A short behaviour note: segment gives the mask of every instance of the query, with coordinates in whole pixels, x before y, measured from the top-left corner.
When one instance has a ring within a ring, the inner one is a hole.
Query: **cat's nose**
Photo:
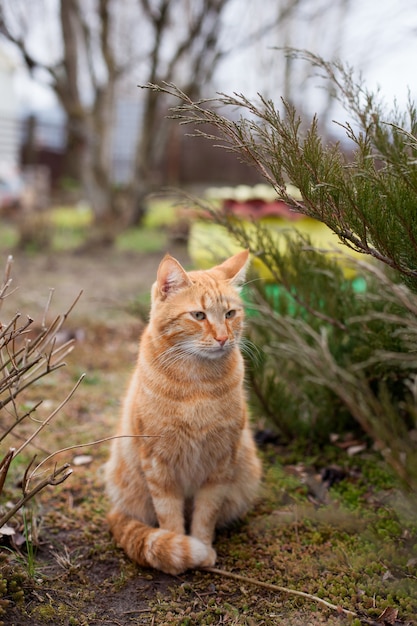
[[[220,345],[222,347],[224,346],[228,339],[228,337],[226,336],[220,336],[222,337],[217,337],[215,338],[216,340]]]

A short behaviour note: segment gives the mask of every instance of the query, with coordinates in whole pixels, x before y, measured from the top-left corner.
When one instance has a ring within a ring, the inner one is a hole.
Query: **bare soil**
[[[53,406],[59,403],[80,375],[85,372],[85,379],[70,402],[32,450],[40,455],[74,445],[84,446],[58,454],[56,463],[71,462],[74,472],[61,486],[45,490],[38,498],[34,512],[37,547],[34,575],[28,575],[28,557],[23,547],[3,554],[2,575],[24,591],[23,598],[10,591],[5,597],[10,601],[1,619],[9,626],[38,626],[46,624],[72,626],[149,624],[156,625],[226,624],[299,626],[340,625],[351,623],[344,613],[327,609],[313,601],[270,590],[208,572],[198,571],[175,577],[137,567],[113,544],[105,522],[107,505],[102,482],[102,467],[107,455],[108,442],[95,445],[88,443],[112,436],[118,416],[119,401],[136,357],[137,340],[144,322],[131,313],[135,302],[148,292],[162,255],[122,254],[107,250],[99,254],[79,256],[75,254],[16,256],[13,271],[14,280],[19,289],[8,298],[1,312],[3,317],[18,310],[35,318],[35,324],[41,320],[50,287],[55,289],[49,315],[67,310],[81,289],[84,293],[69,317],[66,329],[78,340],[67,366],[32,392]],[[338,542],[338,533],[355,533],[361,522],[358,518],[333,511],[336,520],[317,527],[314,521],[316,504],[309,503],[307,490],[295,478],[291,493],[284,492],[274,478],[274,465],[279,454],[278,448],[270,445],[264,448],[265,468],[265,488],[257,507],[243,522],[217,536],[218,568],[262,581],[295,588],[310,594],[321,594],[327,587],[329,601],[339,604],[337,589],[330,589],[340,569],[355,581],[358,597],[351,597],[348,582],[340,596],[354,611],[363,609],[362,590],[359,576]],[[189,264],[185,247],[170,250],[183,264]]]
[[[83,293],[71,316],[71,320],[85,318],[85,322],[110,321],[115,318],[120,319],[131,302],[139,295],[147,294],[152,283],[155,279],[157,268],[161,259],[161,253],[145,254],[130,252],[116,252],[109,247],[92,254],[70,253],[29,255],[13,253],[13,265],[12,276],[17,292],[5,300],[2,311],[3,318],[17,309],[33,316],[43,312],[49,293],[49,289],[53,289],[53,309],[62,313],[70,306],[81,290]],[[185,246],[173,245],[168,251],[185,265],[190,264]],[[0,271],[2,266],[0,258]]]

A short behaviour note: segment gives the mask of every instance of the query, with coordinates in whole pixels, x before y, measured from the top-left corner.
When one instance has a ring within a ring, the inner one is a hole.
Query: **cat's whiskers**
[[[251,341],[251,340],[244,336],[242,336],[240,340],[240,349],[243,354],[248,356],[255,364],[259,364],[261,360],[262,353],[258,346]]]
[[[219,349],[214,343],[206,344],[198,344],[192,341],[187,340],[179,341],[173,346],[169,347],[157,356],[158,365],[166,370],[182,363],[189,367],[189,359],[210,360],[216,360],[229,353],[236,345],[235,340],[231,339],[223,353],[219,354]]]
[[[176,365],[181,362],[185,362],[199,354],[198,348],[195,348],[191,342],[184,340],[185,341],[179,342],[160,353],[157,357],[158,364],[163,368],[167,369]]]
[[[163,369],[167,369],[173,366],[186,359],[187,353],[178,346],[176,346],[166,350],[157,356],[158,366],[162,367]]]

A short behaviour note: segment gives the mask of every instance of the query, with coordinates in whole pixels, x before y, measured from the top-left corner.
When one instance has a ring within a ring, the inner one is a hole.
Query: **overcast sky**
[[[363,71],[367,84],[372,88],[379,84],[385,96],[391,101],[396,97],[400,100],[405,101],[407,97],[407,86],[410,88],[413,98],[417,99],[416,69],[417,53],[417,3],[412,0],[354,0],[354,9],[348,18],[344,50],[347,60]]]
[[[353,66],[357,72],[361,71],[368,87],[374,89],[378,84],[389,106],[396,98],[401,106],[406,102],[408,87],[413,99],[417,100],[416,68],[417,56],[417,3],[412,0],[345,0],[345,10],[341,21],[339,9],[335,9],[336,0],[305,0],[304,22],[288,35],[291,45],[317,52],[326,58],[337,47],[337,53],[343,61]],[[275,73],[283,62],[283,52],[275,51],[271,54],[271,48],[282,44],[283,32],[279,36],[275,33],[270,33],[263,37],[248,51],[237,52],[230,55],[218,75],[218,89],[230,93],[236,91],[252,97],[259,91],[274,91],[270,95],[275,99],[282,95],[273,89]],[[227,17],[231,31],[231,41],[237,40],[245,27],[256,27],[265,23],[265,14],[259,10],[261,3],[257,0],[234,0]],[[21,74],[16,83],[20,102],[27,108],[41,108],[54,106],[56,100],[53,96]],[[318,28],[309,28],[308,11],[316,11],[318,7],[323,7]],[[314,110],[315,92],[319,98],[319,91],[312,85],[310,109]]]
[[[379,85],[381,93],[389,109],[396,99],[401,106],[405,105],[409,89],[413,99],[417,101],[417,2],[410,0],[336,0],[305,0],[300,13],[301,20],[279,32],[272,32],[261,38],[253,50],[232,54],[220,72],[221,90],[229,93],[236,91],[252,97],[265,88],[270,90],[268,94],[275,101],[282,95],[274,89],[274,82],[283,64],[285,52],[271,49],[283,45],[286,36],[292,46],[317,53],[329,61],[335,55],[353,67],[358,78],[361,72],[368,89],[375,90]],[[247,8],[240,19],[259,26],[265,18],[257,2],[233,0]],[[313,114],[322,93],[323,82],[311,78],[311,86],[307,93],[309,98],[304,109]],[[253,62],[254,56],[265,61],[262,63]],[[314,21],[310,18],[315,12],[319,15]],[[301,83],[299,87],[301,94],[305,86]],[[232,13],[229,20],[233,24],[234,17]],[[301,80],[306,75],[301,72]],[[287,28],[293,29],[287,34]]]

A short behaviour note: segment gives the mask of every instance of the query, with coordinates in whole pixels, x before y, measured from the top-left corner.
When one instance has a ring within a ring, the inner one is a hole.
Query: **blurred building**
[[[156,185],[189,185],[226,184],[230,185],[243,183],[254,184],[260,181],[261,177],[254,168],[244,164],[233,154],[228,151],[214,148],[211,142],[203,139],[188,136],[190,129],[173,121],[167,125],[167,135],[160,153],[153,181]],[[59,181],[66,178],[68,174],[65,169],[65,159],[67,135],[65,115],[59,110],[45,110],[28,115],[21,120],[21,162],[23,166],[43,165],[49,167],[52,186],[56,186]],[[142,109],[139,95],[138,98],[120,98],[117,102],[113,129],[111,158],[113,182],[118,185],[124,185],[130,182],[134,169],[134,162]]]
[[[19,135],[18,106],[14,85],[14,74],[16,67],[14,60],[10,57],[4,49],[0,47],[0,91],[1,95],[0,102],[0,164],[3,168],[6,163],[8,167],[15,167],[18,165],[19,153]]]

